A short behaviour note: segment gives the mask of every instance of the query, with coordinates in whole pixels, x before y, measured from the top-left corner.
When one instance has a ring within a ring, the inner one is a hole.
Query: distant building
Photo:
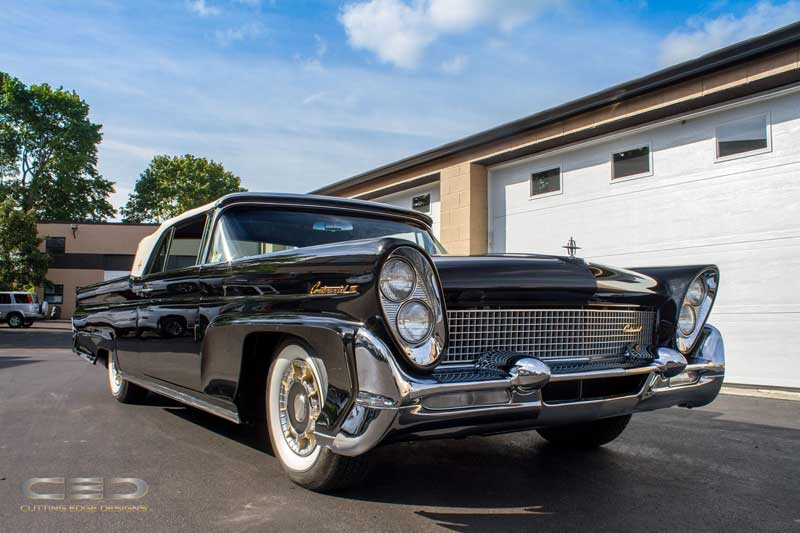
[[[435,230],[450,254],[529,252],[565,254],[563,247],[573,235],[581,249],[579,255],[593,262],[630,266],[717,263],[721,270],[721,290],[710,320],[724,333],[728,355],[728,382],[800,388],[800,351],[791,334],[800,328],[800,50],[800,22],[600,92],[470,136],[318,189],[315,193],[381,201],[424,211],[433,217]]]
[[[154,232],[157,226],[150,224],[102,223],[70,223],[38,223],[38,236],[45,240],[40,247],[53,257],[46,277],[53,285],[48,288],[41,288],[37,291],[40,298],[61,309],[60,318],[70,318],[75,308],[75,288],[129,274],[138,243],[145,236]]]

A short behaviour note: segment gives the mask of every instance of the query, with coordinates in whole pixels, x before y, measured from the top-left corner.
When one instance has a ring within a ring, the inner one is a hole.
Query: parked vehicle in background
[[[0,292],[0,321],[7,323],[11,328],[29,327],[37,320],[44,320],[47,316],[47,310],[48,306],[47,302],[39,302],[36,293],[8,291],[10,292]]]
[[[168,221],[139,244],[131,275],[79,289],[73,321],[73,349],[88,361],[106,363],[110,392],[120,402],[136,402],[149,390],[238,423],[254,423],[292,480],[313,490],[328,491],[357,483],[366,472],[365,454],[380,444],[406,440],[492,434],[533,429],[555,445],[591,448],[618,438],[634,413],[675,406],[698,407],[716,398],[724,376],[724,349],[721,334],[706,322],[717,294],[719,271],[714,265],[617,269],[576,258],[534,255],[447,256],[431,232],[431,219],[421,213],[376,203],[318,196],[241,193],[227,196]]]

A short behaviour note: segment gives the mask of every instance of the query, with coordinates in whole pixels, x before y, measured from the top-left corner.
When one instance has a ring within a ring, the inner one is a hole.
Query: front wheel
[[[567,447],[580,448],[596,448],[612,441],[622,434],[631,419],[631,414],[581,423],[572,424],[550,428],[545,428],[537,430],[540,435],[550,443]]]
[[[8,315],[7,320],[9,327],[14,328],[19,328],[23,326],[24,322],[23,316],[18,313],[12,313]]]
[[[147,390],[123,378],[121,373],[118,368],[115,358],[113,354],[109,354],[107,364],[109,389],[113,397],[118,401],[122,403],[137,403],[143,400],[147,393]]]
[[[281,345],[271,365],[267,379],[266,396],[267,423],[273,451],[291,480],[308,489],[320,492],[326,492],[345,488],[359,483],[366,476],[368,465],[366,456],[348,457],[338,455],[316,443],[314,428],[324,403],[325,377],[320,370],[322,364],[316,362],[309,349],[298,341],[290,341]]]

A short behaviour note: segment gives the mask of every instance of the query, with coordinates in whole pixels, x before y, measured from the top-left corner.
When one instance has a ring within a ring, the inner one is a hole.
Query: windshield
[[[441,254],[444,250],[428,230],[408,223],[372,217],[311,211],[284,210],[259,206],[243,206],[227,209],[220,218],[213,236],[208,262],[229,261],[240,258],[312,246],[364,239],[387,237],[404,239],[416,244],[431,254]]]

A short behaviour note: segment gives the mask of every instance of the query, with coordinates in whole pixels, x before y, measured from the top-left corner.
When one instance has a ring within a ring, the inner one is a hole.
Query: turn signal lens
[[[402,301],[410,297],[414,289],[416,282],[416,275],[414,269],[410,264],[403,260],[394,258],[386,262],[381,272],[380,283],[380,287],[381,291],[385,297],[395,302]]]
[[[684,303],[681,308],[678,323],[678,327],[680,331],[684,336],[688,336],[692,334],[694,330],[696,322],[696,314],[694,308],[688,303]]]
[[[402,305],[397,314],[397,326],[398,332],[405,341],[411,344],[417,344],[427,339],[430,335],[433,323],[433,314],[428,306],[422,302],[417,300],[413,300]]]

